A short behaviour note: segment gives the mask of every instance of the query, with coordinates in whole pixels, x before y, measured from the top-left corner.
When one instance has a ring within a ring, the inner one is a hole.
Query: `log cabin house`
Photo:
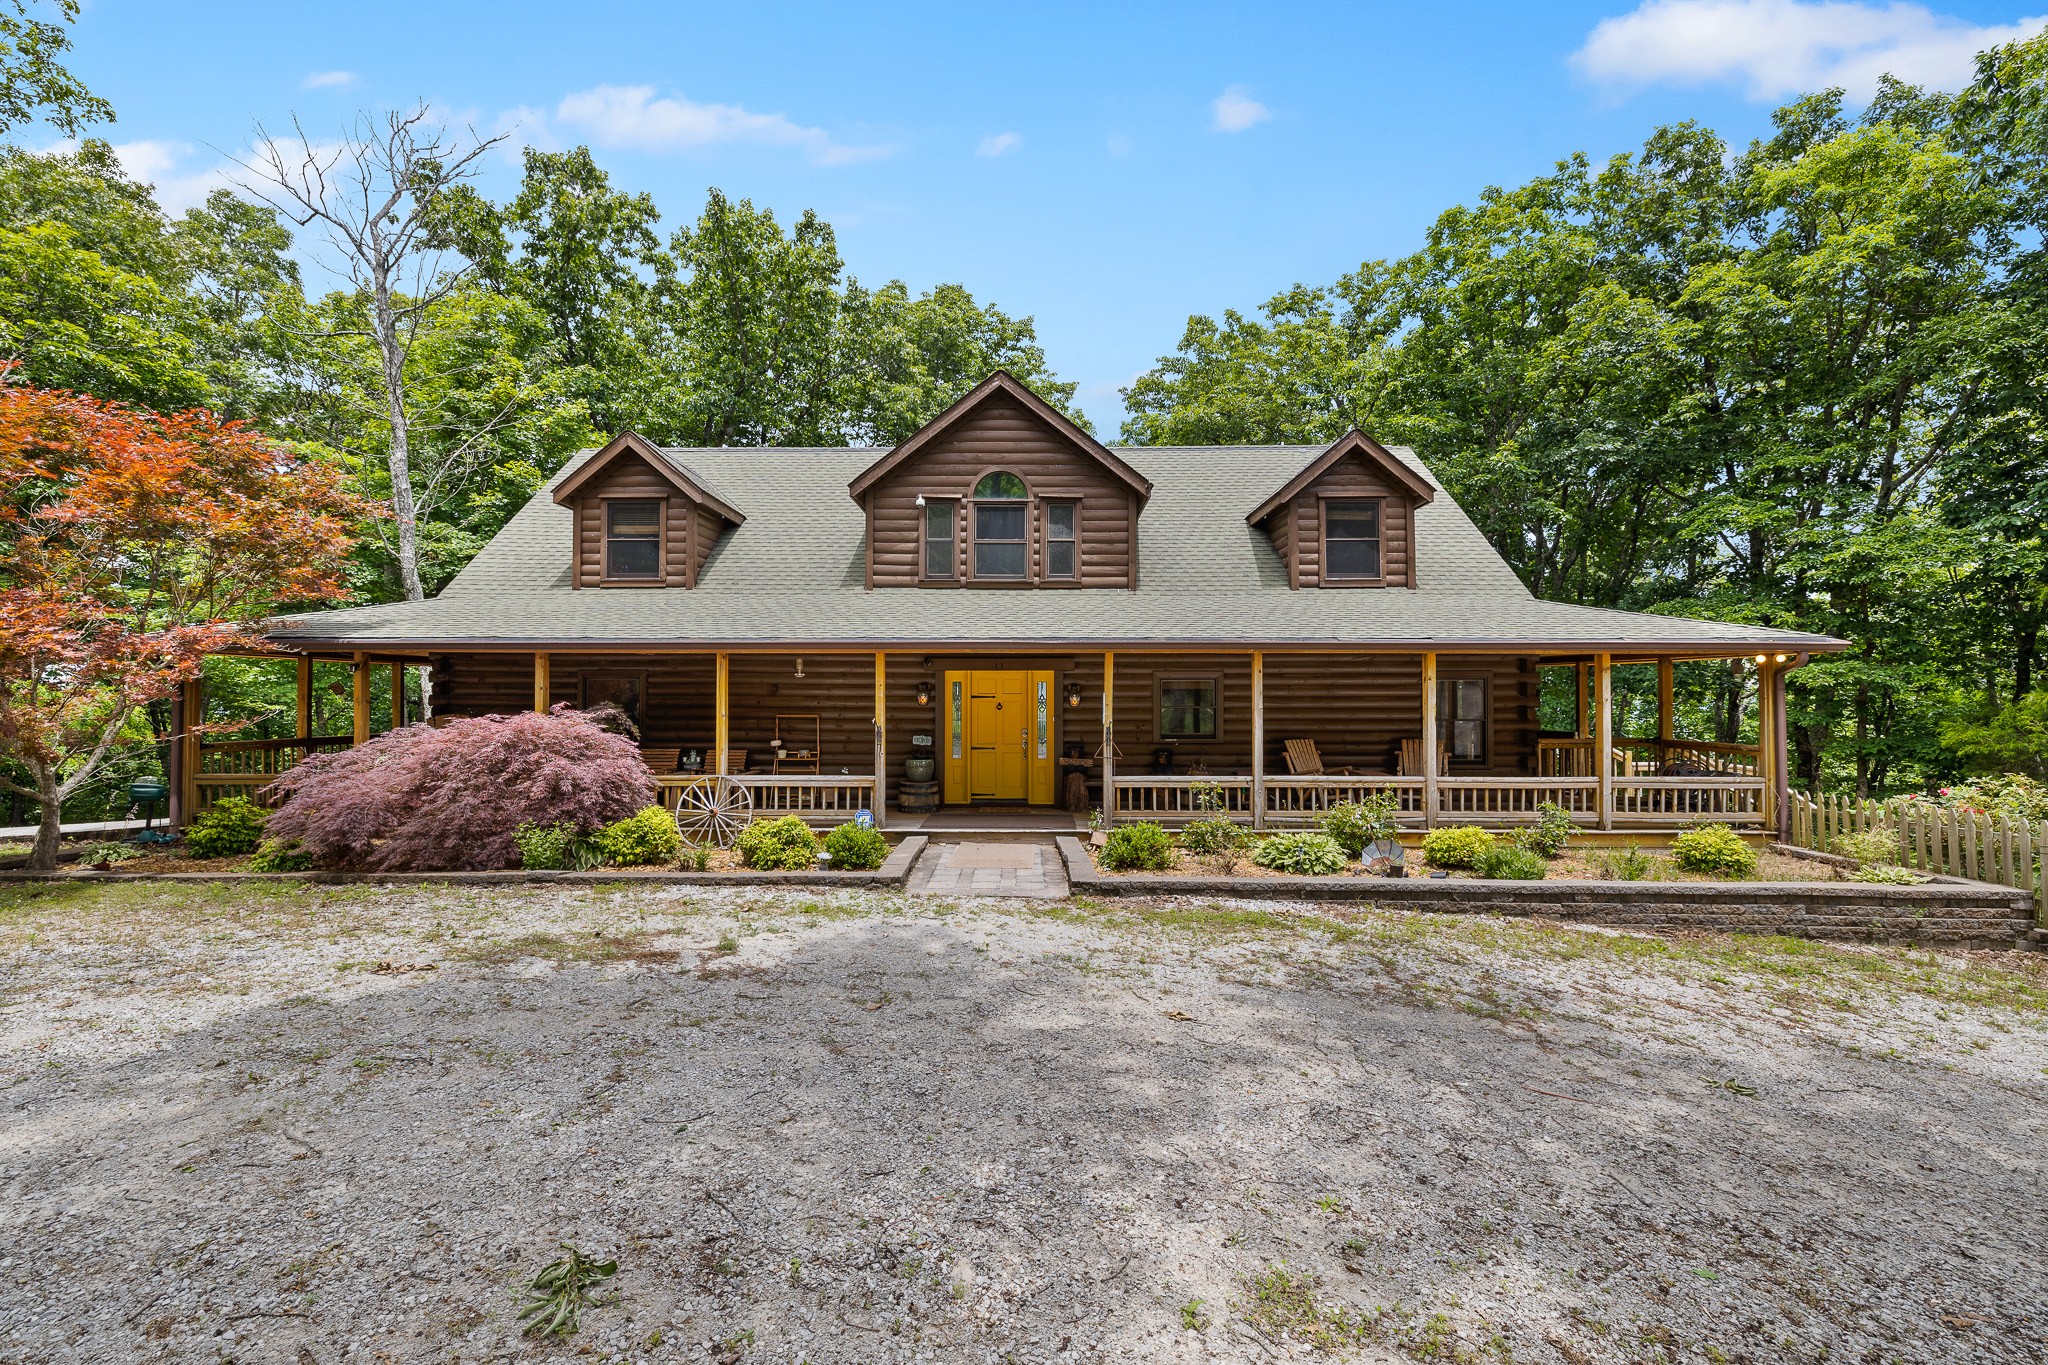
[[[896,448],[659,448],[630,431],[575,457],[436,598],[291,616],[270,637],[301,663],[298,739],[179,746],[175,787],[183,811],[261,783],[305,753],[360,742],[372,733],[370,670],[427,666],[434,717],[616,702],[632,714],[667,802],[837,822],[866,809],[882,824],[937,826],[962,811],[1102,811],[1108,820],[1193,818],[1203,795],[1258,826],[1309,823],[1327,805],[1391,789],[1409,825],[1522,823],[1555,801],[1591,830],[1659,832],[1704,815],[1763,832],[1785,811],[1784,674],[1843,642],[1810,634],[1554,603],[1534,598],[1415,454],[1354,431],[1327,447],[1104,447],[1007,373],[996,373]],[[1684,742],[1671,734],[1673,662],[1728,659],[1755,670],[1758,745]],[[1657,665],[1660,697],[1655,735],[1614,734],[1610,670],[1625,663]],[[309,677],[315,660],[347,663],[353,684],[353,734],[310,735]],[[1579,701],[1573,732],[1539,732],[1539,669],[1569,669]],[[932,758],[931,784],[904,781],[912,757]]]

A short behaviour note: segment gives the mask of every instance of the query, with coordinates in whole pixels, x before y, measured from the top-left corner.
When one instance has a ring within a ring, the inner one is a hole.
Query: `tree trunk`
[[[381,270],[375,275],[374,300],[376,337],[382,365],[390,435],[387,460],[391,486],[391,500],[397,528],[399,569],[406,601],[418,601],[425,598],[418,570],[418,542],[416,504],[410,478],[409,432],[403,376],[404,350],[398,336],[397,315],[392,303],[388,273]]]
[[[61,814],[62,798],[58,789],[57,771],[43,764],[31,764],[31,771],[36,784],[40,806],[39,826],[27,866],[32,871],[47,872],[56,869],[61,833]]]

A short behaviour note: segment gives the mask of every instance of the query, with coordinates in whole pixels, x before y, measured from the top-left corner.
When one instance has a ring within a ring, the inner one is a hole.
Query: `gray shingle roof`
[[[620,646],[890,645],[921,649],[945,646],[1409,646],[1447,650],[1512,644],[1560,650],[1639,646],[1738,652],[1841,647],[1824,636],[1552,603],[1533,598],[1446,491],[1415,512],[1416,589],[1289,590],[1285,567],[1264,532],[1246,524],[1244,517],[1321,452],[1316,446],[1116,447],[1156,488],[1140,520],[1140,584],[1136,590],[865,589],[864,514],[845,489],[883,450],[841,448],[695,448],[670,452],[676,463],[747,516],[747,524],[724,535],[692,589],[570,589],[571,513],[543,489],[436,599],[300,615],[281,622],[277,638],[301,647]],[[1394,448],[1398,458],[1437,484],[1411,450]],[[591,455],[571,459],[558,481]]]

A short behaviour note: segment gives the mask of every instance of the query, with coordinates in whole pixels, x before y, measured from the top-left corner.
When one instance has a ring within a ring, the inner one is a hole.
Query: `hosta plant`
[[[1344,849],[1328,835],[1315,832],[1292,832],[1272,836],[1263,841],[1253,856],[1253,862],[1274,871],[1302,875],[1329,875],[1343,870],[1347,863]]]

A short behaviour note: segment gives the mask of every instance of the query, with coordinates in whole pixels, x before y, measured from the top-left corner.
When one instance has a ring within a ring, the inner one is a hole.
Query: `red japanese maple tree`
[[[173,694],[210,653],[259,643],[255,627],[281,604],[317,599],[337,592],[351,522],[371,509],[344,488],[342,471],[204,410],[159,415],[73,393],[10,385],[0,373],[0,758],[21,771],[0,771],[0,785],[38,801],[42,816],[30,866],[55,866],[61,803],[89,780],[124,739],[138,708]]]

